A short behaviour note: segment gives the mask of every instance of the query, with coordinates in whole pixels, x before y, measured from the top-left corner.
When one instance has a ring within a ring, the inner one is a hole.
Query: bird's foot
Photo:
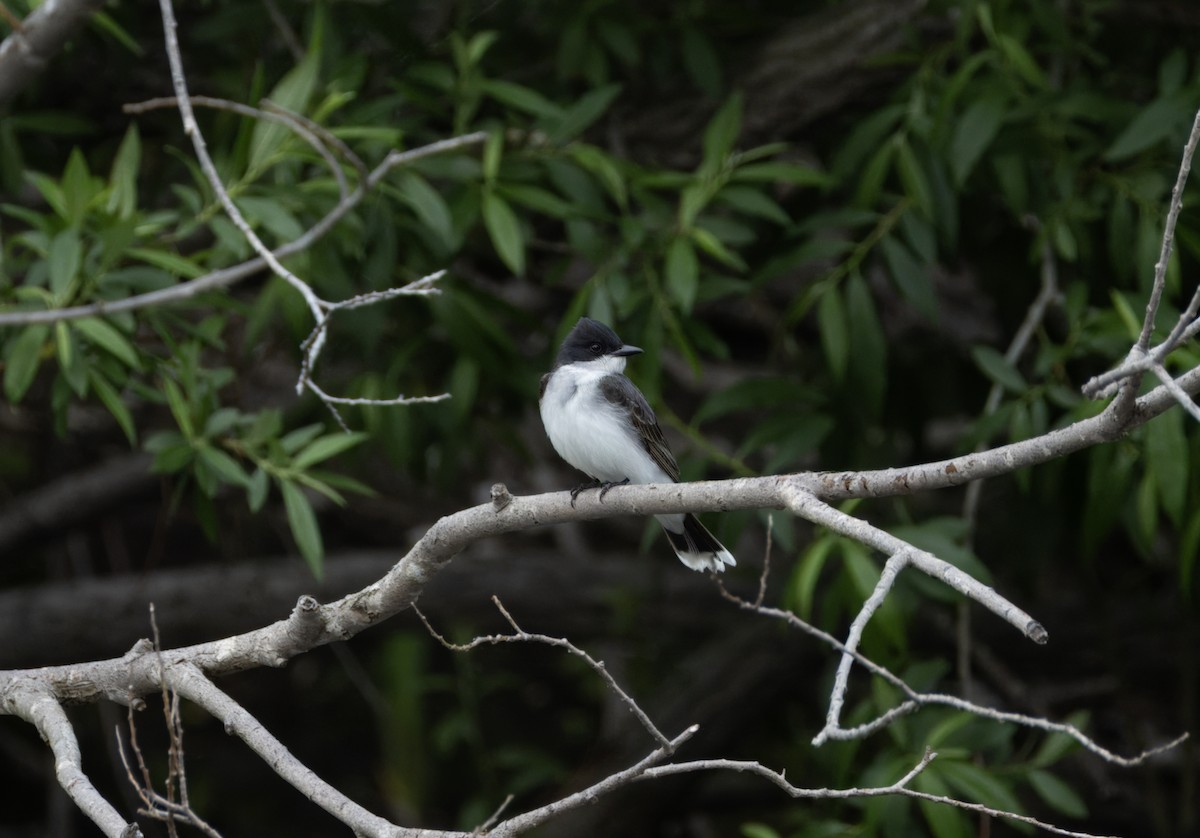
[[[575,507],[578,495],[584,491],[603,486],[602,482],[598,480],[594,480],[580,484],[570,491],[572,509]]]
[[[603,483],[600,487],[599,500],[602,501],[606,493],[612,488],[616,486],[628,485],[630,481],[628,477],[620,481],[608,482]]]
[[[628,477],[620,481],[603,481],[595,480],[581,484],[571,490],[571,506],[574,508],[579,494],[590,489],[600,489],[599,499],[601,502],[606,494],[612,487],[626,485],[630,482]]]

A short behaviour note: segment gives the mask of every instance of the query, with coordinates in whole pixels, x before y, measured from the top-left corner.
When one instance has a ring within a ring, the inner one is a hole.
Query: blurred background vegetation
[[[337,316],[315,378],[331,393],[355,397],[452,394],[436,406],[345,408],[346,436],[319,402],[293,393],[309,317],[297,294],[267,275],[165,307],[48,325],[0,328],[4,407],[0,414],[0,597],[7,617],[0,667],[119,655],[148,630],[144,602],[154,597],[167,645],[221,636],[281,617],[299,593],[344,594],[383,572],[436,517],[484,500],[495,481],[520,494],[572,487],[579,478],[553,456],[536,417],[537,383],[559,339],[582,313],[601,319],[647,351],[629,369],[656,409],[688,478],[905,465],[1029,437],[1099,411],[1077,387],[1124,355],[1137,333],[1183,143],[1200,98],[1200,10],[1185,0],[846,0],[378,3],[208,0],[176,10],[191,92],[255,105],[264,97],[315,120],[372,167],[390,151],[484,130],[488,142],[396,170],[329,234],[286,264],[328,300],[388,288],[446,267],[439,298],[394,300]],[[890,784],[932,746],[942,754],[916,786],[1101,833],[1191,835],[1200,823],[1196,749],[1191,743],[1140,769],[1113,768],[1059,740],[938,709],[925,710],[862,742],[809,746],[823,716],[835,659],[829,650],[739,611],[675,561],[652,525],[626,520],[517,535],[467,550],[421,600],[436,626],[459,640],[500,627],[487,598],[497,592],[526,629],[566,635],[601,658],[668,733],[695,722],[703,729],[685,755],[758,759],[803,786]],[[859,504],[854,511],[988,580],[1047,626],[1052,644],[1036,649],[929,580],[907,579],[867,630],[864,650],[913,684],[1021,712],[1073,720],[1118,753],[1134,753],[1198,725],[1196,555],[1200,545],[1198,436],[1177,409],[1123,441],[987,484],[974,511],[959,491]],[[345,645],[222,683],[316,771],[364,804],[409,824],[472,829],[513,793],[514,811],[554,799],[640,757],[653,746],[579,662],[545,648],[444,651],[407,614]],[[253,253],[219,209],[170,108],[129,117],[121,105],[171,93],[158,16],[144,4],[110,2],[0,115],[0,304],[9,312],[118,300],[241,262]],[[742,776],[697,775],[635,787],[548,825],[539,835],[956,836],[1014,834],[1010,825],[899,799],[809,804]],[[200,110],[201,127],[232,196],[268,244],[292,241],[337,203],[336,182],[319,156],[287,130],[219,110]],[[329,835],[339,829],[199,713],[186,716],[192,801],[225,834]],[[840,635],[879,576],[880,556],[777,514],[770,518],[771,600]],[[1,836],[93,834],[54,790],[52,765],[30,729],[0,723]],[[108,706],[77,711],[92,775],[133,810],[110,744],[121,713]],[[729,584],[753,591],[767,545],[768,515],[741,513],[710,522],[741,560]],[[1161,323],[1170,326],[1195,284],[1200,217],[1185,200]],[[898,702],[893,690],[863,678],[851,693],[852,717],[866,718]],[[1019,353],[1007,349],[1041,292],[1050,302]],[[148,752],[163,739],[151,712],[138,725]],[[1191,346],[1172,356],[1174,370],[1200,361]]]

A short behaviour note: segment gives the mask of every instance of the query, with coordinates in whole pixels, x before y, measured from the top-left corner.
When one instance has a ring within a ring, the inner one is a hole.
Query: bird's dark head
[[[639,347],[626,345],[610,327],[594,319],[582,317],[576,325],[566,337],[556,357],[555,367],[578,363],[601,362],[618,372],[624,369],[625,357],[643,352]]]

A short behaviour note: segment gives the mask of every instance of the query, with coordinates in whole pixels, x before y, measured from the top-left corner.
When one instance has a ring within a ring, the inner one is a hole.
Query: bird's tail
[[[675,532],[665,521],[663,524],[667,537],[680,560],[688,567],[697,571],[711,570],[717,572],[723,571],[726,565],[732,566],[736,565],[736,560],[732,555],[700,522],[694,515],[689,513],[682,516],[681,529]]]

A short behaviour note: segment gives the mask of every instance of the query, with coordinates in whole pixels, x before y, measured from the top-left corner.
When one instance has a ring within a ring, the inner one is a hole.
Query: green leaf
[[[336,490],[331,486],[316,477],[311,473],[297,473],[294,478],[297,483],[308,487],[314,490],[328,498],[340,506],[345,506],[347,502],[345,498]]]
[[[989,379],[1015,394],[1022,394],[1028,390],[1028,384],[1018,370],[1009,363],[1001,353],[991,347],[980,345],[971,348],[972,358],[980,369]]]
[[[523,235],[517,218],[507,203],[491,190],[484,190],[482,198],[482,210],[485,227],[496,251],[507,267],[516,275],[523,275],[525,268],[525,255]]]
[[[66,322],[61,321],[55,324],[55,344],[61,373],[73,392],[78,396],[82,397],[86,391],[88,378],[86,366],[82,362],[76,337]]]
[[[781,182],[796,186],[825,188],[831,185],[833,180],[829,174],[805,165],[774,161],[769,161],[738,166],[732,175],[731,180],[737,182]]]
[[[766,219],[784,226],[791,225],[791,218],[781,207],[762,190],[743,186],[730,185],[722,189],[716,196],[716,200],[729,206],[743,214]]]
[[[620,84],[610,84],[595,89],[586,94],[570,107],[556,126],[547,126],[547,132],[552,142],[561,142],[572,139],[580,135],[604,114],[623,89]]]
[[[710,231],[701,227],[694,227],[687,232],[696,245],[707,254],[728,267],[738,271],[746,271],[748,267],[743,259],[736,253],[728,248]]]
[[[323,432],[324,428],[320,423],[315,423],[292,430],[280,439],[280,444],[285,453],[293,456]]]
[[[1177,130],[1184,112],[1180,101],[1172,96],[1152,101],[1140,111],[1117,137],[1103,155],[1106,161],[1115,162],[1129,158],[1168,138]]]
[[[1149,470],[1154,475],[1163,508],[1177,528],[1182,526],[1189,478],[1188,442],[1184,429],[1184,416],[1181,410],[1172,410],[1164,413],[1146,425],[1146,448]]]
[[[468,66],[474,66],[478,64],[486,53],[499,37],[499,33],[495,31],[481,31],[472,37],[465,47],[464,54],[465,61]]]
[[[195,278],[204,274],[205,270],[198,264],[178,255],[166,251],[137,247],[131,247],[126,252],[129,256],[163,269],[173,274],[189,279]]]
[[[741,93],[736,93],[728,98],[706,126],[703,138],[703,161],[700,167],[701,171],[711,175],[719,171],[732,150],[741,130],[743,99]]]
[[[789,589],[793,605],[798,615],[803,619],[808,620],[812,618],[817,586],[820,576],[833,547],[836,543],[836,536],[823,535],[815,540],[802,556],[793,575]]]
[[[204,437],[210,439],[222,436],[230,432],[243,416],[236,408],[226,407],[213,411],[206,419],[203,432]]]
[[[137,185],[141,154],[140,137],[135,123],[131,123],[124,136],[114,159],[109,178],[109,195],[106,210],[122,219],[129,219],[136,210],[138,202]]]
[[[844,562],[844,566],[855,591],[865,600],[871,596],[882,575],[882,571],[876,562],[872,560],[866,548],[859,543],[843,538],[838,541],[839,552]],[[906,641],[905,626],[897,607],[892,599],[887,599],[873,616],[870,623],[893,648],[902,649]]]
[[[87,212],[88,206],[95,193],[95,186],[83,154],[79,148],[73,148],[62,178],[63,217],[71,226],[79,226]]]
[[[94,317],[77,320],[73,326],[88,342],[105,350],[133,369],[139,368],[140,363],[137,351],[124,335],[104,320]]]
[[[568,151],[578,164],[598,178],[611,196],[621,208],[625,208],[627,203],[627,187],[625,179],[613,158],[601,149],[581,143],[573,143]]]
[[[995,37],[997,45],[1009,63],[1028,83],[1037,88],[1044,89],[1047,85],[1046,78],[1032,56],[1018,40],[1006,34],[1000,34]]]
[[[492,130],[488,135],[485,142],[481,158],[482,175],[486,183],[490,184],[494,182],[498,173],[504,149],[504,134],[498,130]]]
[[[198,449],[199,459],[217,475],[222,481],[248,489],[250,485],[250,478],[236,461],[228,454],[222,450],[211,445],[206,444]]]
[[[185,438],[191,440],[195,438],[195,427],[192,420],[190,409],[182,391],[174,380],[165,377],[160,380],[162,389],[166,396],[168,405],[177,425]]]
[[[299,549],[315,578],[319,581],[323,578],[323,543],[315,514],[309,501],[302,491],[292,482],[279,479],[278,484],[283,497],[290,530]]]
[[[497,184],[494,188],[497,193],[510,202],[524,206],[549,216],[563,220],[580,214],[578,209],[570,203],[546,189],[528,184]]]
[[[319,50],[310,47],[303,60],[285,75],[266,97],[274,103],[292,112],[304,113],[315,89],[320,66]],[[251,171],[263,166],[291,135],[290,129],[285,125],[272,121],[263,120],[256,122],[251,135],[248,166]]]
[[[699,283],[699,261],[690,240],[680,235],[672,241],[667,250],[664,269],[667,288],[672,297],[685,313],[690,311],[694,303]]]
[[[1055,732],[1049,734],[1043,741],[1031,761],[1032,765],[1041,768],[1046,768],[1056,763],[1067,754],[1082,747],[1074,737],[1062,732]],[[1078,712],[1068,717],[1065,722],[1080,730],[1086,729],[1089,718],[1087,712]]]
[[[89,371],[89,376],[93,390],[112,415],[127,438],[131,446],[136,445],[137,438],[136,429],[131,413],[116,389],[107,379],[93,369]]]
[[[66,218],[67,210],[63,190],[56,180],[38,172],[25,171],[24,174],[26,178],[37,190],[59,217]]]
[[[410,170],[402,173],[398,183],[399,194],[404,201],[414,212],[423,225],[433,232],[445,249],[451,249],[455,241],[454,226],[450,210],[441,194],[420,175]]]
[[[780,834],[772,828],[764,824],[758,823],[744,823],[741,827],[742,838],[781,838]]]
[[[934,838],[970,838],[975,834],[968,824],[965,815],[944,804],[928,800],[920,800],[919,805]],[[917,790],[928,794],[940,796],[951,796],[951,792],[940,775],[942,764],[935,762],[913,780],[913,787]]]
[[[902,295],[919,312],[931,321],[937,321],[939,308],[931,277],[927,268],[918,262],[907,247],[897,239],[887,235],[881,242],[882,252],[890,273]]]
[[[1023,812],[1023,808],[1014,792],[994,775],[970,762],[964,761],[948,760],[941,764],[941,774],[949,785],[963,794],[966,798],[1003,811],[1017,813]]]
[[[821,342],[831,374],[839,382],[844,379],[849,359],[850,345],[849,332],[846,313],[840,288],[833,285],[825,291],[818,302],[817,313]]]
[[[955,182],[961,186],[974,168],[979,158],[991,143],[1002,124],[1005,113],[1005,101],[992,97],[987,97],[974,101],[958,119],[950,149],[950,162]]]
[[[153,473],[168,474],[183,471],[193,460],[195,456],[195,450],[189,443],[184,442],[164,447],[157,452],[152,467]]]
[[[47,258],[50,289],[60,304],[69,302],[68,292],[80,268],[82,261],[82,246],[78,232],[73,228],[66,228],[58,233],[51,241]]]
[[[248,505],[251,512],[256,513],[260,511],[265,503],[269,488],[269,480],[266,472],[260,466],[252,473],[246,488]]]
[[[5,396],[10,403],[17,404],[27,391],[34,379],[42,359],[42,352],[49,334],[49,326],[44,324],[36,324],[26,328],[9,344],[6,358],[4,384]]]
[[[848,333],[854,336],[854,350],[849,356],[848,379],[853,390],[861,396],[865,415],[869,418],[878,417],[882,410],[888,381],[887,347],[882,324],[878,316],[872,296],[863,277],[857,271],[846,281],[845,294]]]
[[[525,86],[498,79],[490,79],[482,82],[479,88],[486,94],[503,104],[534,116],[561,120],[564,115],[563,109],[536,91]]]
[[[122,27],[108,13],[100,11],[94,14],[90,22],[103,32],[111,37],[122,45],[133,55],[140,57],[145,56],[145,48],[139,43],[135,37]]]
[[[244,216],[253,226],[260,225],[275,236],[281,241],[291,241],[303,235],[303,227],[296,218],[278,199],[251,195],[240,195],[234,200]]]
[[[927,217],[934,218],[934,200],[928,176],[918,161],[912,145],[906,141],[902,141],[897,144],[897,172],[906,194]]]
[[[896,152],[897,144],[894,140],[890,139],[881,144],[862,170],[855,193],[855,204],[860,207],[868,208],[875,206],[879,199],[885,182],[890,171]]]
[[[1034,792],[1051,808],[1068,817],[1081,819],[1087,816],[1088,812],[1085,802],[1066,783],[1051,773],[1035,768],[1027,774],[1026,778]]]
[[[296,455],[291,464],[294,469],[303,470],[314,464],[321,462],[363,442],[369,436],[364,433],[340,433],[316,439]]]
[[[997,182],[1010,211],[1018,215],[1026,211],[1029,206],[1028,196],[1029,188],[1026,172],[1027,160],[1024,155],[1014,153],[992,156],[991,161]]]

